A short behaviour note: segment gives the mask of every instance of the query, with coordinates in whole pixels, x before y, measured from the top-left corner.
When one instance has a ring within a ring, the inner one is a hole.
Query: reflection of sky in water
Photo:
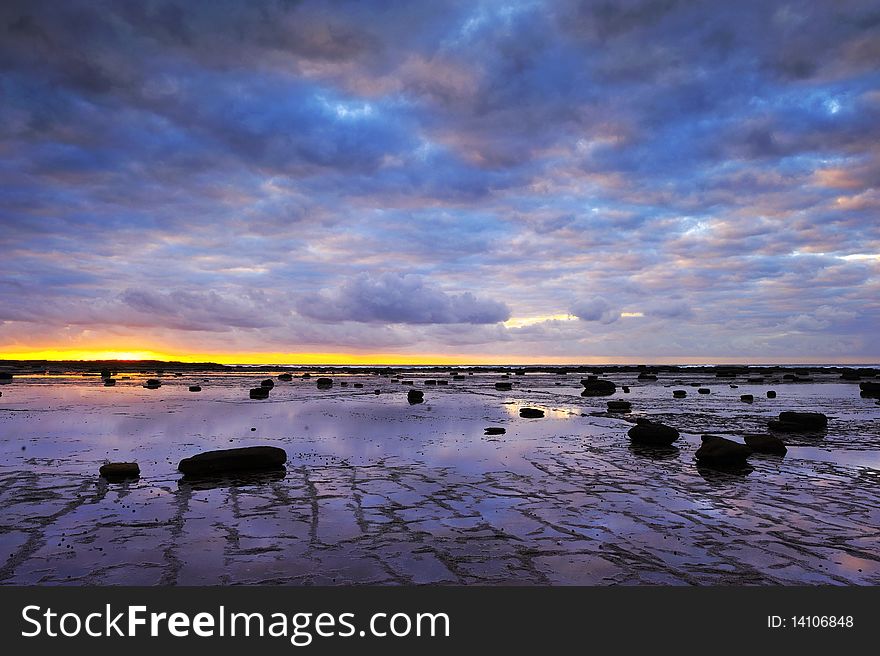
[[[496,375],[485,373],[433,388],[420,382],[436,372],[410,376],[425,393],[425,404],[408,405],[405,387],[377,376],[337,376],[332,390],[316,390],[315,379],[276,383],[268,401],[251,401],[246,393],[266,375],[167,375],[160,390],[144,390],[140,375],[105,389],[96,377],[17,377],[0,396],[0,511],[6,526],[23,528],[0,535],[0,546],[10,554],[25,550],[14,566],[0,564],[0,580],[20,583],[54,581],[152,583],[285,582],[557,582],[568,583],[799,582],[803,583],[880,582],[876,548],[863,541],[880,522],[878,407],[850,384],[773,384],[780,398],[767,401],[764,386],[684,378],[682,383],[637,384],[633,375],[616,378],[633,391],[608,397],[580,398],[579,376],[531,375],[513,380],[512,391],[495,391]],[[782,409],[823,410],[833,417],[826,436],[790,436],[787,457],[753,455],[747,475],[696,468],[693,457],[703,430],[737,435],[760,426]],[[286,449],[290,463],[282,477],[201,486],[179,481],[177,461],[202,450],[271,443]],[[682,439],[669,450],[636,449],[625,436],[629,421],[646,413],[682,428]],[[139,461],[143,475],[137,483],[108,486],[97,481],[96,469],[104,459]],[[602,414],[610,397],[632,401],[634,411],[623,418]],[[521,419],[518,412],[522,406],[544,409],[545,419]],[[707,383],[713,394],[699,396],[689,382]],[[486,426],[503,426],[506,435],[484,436]],[[672,399],[672,388],[688,388],[688,399]],[[363,390],[337,384],[343,380],[364,382]],[[740,393],[754,393],[755,404],[740,403]],[[204,391],[191,394],[186,387],[198,381]]]

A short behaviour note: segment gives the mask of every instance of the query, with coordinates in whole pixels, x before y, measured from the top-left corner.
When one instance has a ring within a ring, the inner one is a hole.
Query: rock
[[[103,384],[106,387],[112,387],[116,385],[116,380],[111,378],[108,378],[104,379]]]
[[[160,380],[156,379],[148,379],[143,386],[148,389],[158,389],[162,384]]]
[[[408,391],[407,395],[407,399],[410,404],[416,404],[424,402],[424,392],[420,390],[413,389]]]
[[[623,393],[630,393],[630,388],[627,386],[622,386],[622,389]]]
[[[738,385],[734,384],[730,384],[729,388],[730,387],[732,389],[737,389],[738,387]]]
[[[778,438],[770,435],[756,434],[744,435],[744,442],[755,452],[782,455],[786,454],[787,450],[783,442]]]
[[[231,472],[254,471],[281,468],[287,460],[287,454],[283,449],[271,446],[256,446],[213,451],[203,453],[181,460],[178,466],[178,470],[187,476],[200,476],[221,474]]]
[[[202,390],[201,386],[197,385],[193,385],[188,388],[190,392],[199,392]]]
[[[762,377],[751,377],[747,379],[747,382],[751,384],[763,384],[765,379]]]
[[[355,388],[363,388],[363,384],[361,383],[354,383],[353,386]]]
[[[273,389],[275,384],[273,380],[271,379],[264,379],[266,380],[261,381],[260,386],[264,388],[271,389]]]
[[[778,420],[770,420],[768,423],[769,429],[780,432],[814,432],[826,430],[828,421],[827,416],[821,413],[811,412],[794,412],[788,411],[780,413]]]
[[[627,433],[633,443],[643,444],[669,446],[679,438],[679,431],[676,429],[658,422],[653,422],[644,418],[640,418],[635,426],[631,427]]]
[[[0,382],[8,382],[12,380],[13,378],[13,374],[8,372],[0,372]]]
[[[686,390],[674,390],[673,393],[673,397],[676,398],[684,398],[688,395]]]
[[[609,412],[625,412],[630,411],[631,407],[631,403],[629,401],[617,400],[611,400],[607,402],[607,407]]]
[[[348,386],[348,382],[346,381],[341,381],[340,384],[342,387],[346,387]]]
[[[766,393],[767,398],[772,399],[777,397],[777,393],[773,390],[768,390]]]
[[[742,402],[751,403],[754,401],[754,396],[751,394],[744,394],[739,397]]]
[[[99,468],[99,472],[100,476],[108,480],[120,480],[130,478],[138,478],[140,473],[139,466],[136,462],[118,462],[114,463],[106,463]]]
[[[525,407],[519,410],[519,416],[522,418],[543,418],[545,415],[544,411],[536,408]]]
[[[330,378],[322,377],[317,379],[316,384],[318,389],[330,389],[333,385],[333,380]]]
[[[702,388],[702,387],[698,389],[698,393],[701,394],[710,394],[711,392],[712,391],[708,388]]]
[[[289,373],[283,373],[278,376],[278,380],[287,382],[292,381],[292,375]]]
[[[645,373],[643,372],[638,375],[637,379],[640,380],[656,381],[657,380],[657,376],[653,374]]]
[[[108,369],[102,369],[99,375],[103,378],[110,378],[112,375],[111,371]]]
[[[423,384],[427,386],[437,385],[437,381],[434,379],[426,379]]]
[[[859,385],[861,392],[861,396],[868,398],[880,398],[880,383],[872,382],[861,382]]]
[[[702,435],[702,443],[695,456],[699,463],[712,466],[741,466],[746,464],[746,460],[753,450],[748,446],[722,437],[710,435]]]
[[[443,385],[448,385],[448,381],[443,379],[441,379],[437,381],[437,384],[442,386]]]
[[[494,386],[496,390],[501,391],[510,391],[512,388],[512,383],[506,382],[496,382]]]
[[[381,392],[381,390],[377,389],[375,389],[373,393],[376,395],[379,395]]]
[[[403,385],[413,385],[414,383],[414,381],[410,380],[402,380],[401,383]]]
[[[605,396],[614,394],[616,391],[616,384],[610,380],[598,379],[594,377],[589,378],[580,382],[585,388],[581,395],[584,396]]]
[[[302,379],[309,379],[311,378],[311,374],[309,373],[305,373],[303,374],[302,375]]]
[[[506,429],[502,427],[488,427],[484,429],[484,435],[501,435],[506,433]]]
[[[454,375],[453,378],[453,380],[457,381],[461,381],[466,379],[467,378],[463,375]]]
[[[249,394],[249,399],[261,400],[269,398],[269,388],[259,387],[250,389]]]

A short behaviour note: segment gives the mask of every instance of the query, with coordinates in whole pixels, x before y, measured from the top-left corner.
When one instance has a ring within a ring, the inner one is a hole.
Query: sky
[[[876,2],[525,1],[399,2],[96,2],[27,0],[0,3],[0,357],[165,357],[232,362],[878,362],[880,351],[880,11]]]

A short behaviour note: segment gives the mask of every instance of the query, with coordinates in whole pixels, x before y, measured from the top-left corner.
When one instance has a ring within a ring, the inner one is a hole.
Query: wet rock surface
[[[578,383],[584,374],[573,369],[568,376],[530,371],[514,393],[494,390],[497,375],[478,370],[465,381],[432,391],[430,406],[401,403],[400,385],[381,377],[353,374],[348,380],[368,382],[369,389],[317,390],[313,384],[278,385],[266,403],[250,403],[241,391],[259,385],[260,375],[203,373],[166,381],[160,393],[143,389],[143,375],[120,381],[111,392],[82,377],[16,375],[0,400],[0,584],[425,584],[880,584],[877,528],[880,524],[880,406],[859,396],[858,384],[813,371],[814,383],[775,383],[780,400],[767,402],[764,387],[737,379],[756,401],[740,404],[739,393],[724,389],[675,401],[662,381],[637,381],[637,371],[614,377],[631,388],[634,412],[616,419],[605,414],[605,400],[581,398]],[[788,449],[785,459],[756,453],[747,459],[753,469],[728,471],[700,467],[693,461],[703,432],[740,440],[744,434],[762,432],[781,410],[824,412],[831,418],[821,437],[796,433],[782,435]],[[237,447],[276,444],[288,453],[287,470],[190,482],[175,470],[179,460],[198,452],[228,448],[231,438]],[[682,431],[673,448],[634,445],[626,436],[634,418],[649,417]],[[139,461],[141,477],[115,485],[94,474],[105,461]],[[522,406],[544,410],[541,422],[518,418]],[[503,440],[483,437],[488,424],[507,428]],[[208,378],[203,394],[189,394],[188,385]],[[423,373],[400,372],[421,384]],[[674,374],[690,385],[687,372]]]

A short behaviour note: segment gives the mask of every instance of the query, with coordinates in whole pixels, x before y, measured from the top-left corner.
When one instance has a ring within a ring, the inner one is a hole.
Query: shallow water
[[[499,374],[481,373],[442,386],[422,386],[422,379],[439,375],[416,372],[402,377],[425,391],[426,403],[412,406],[405,401],[408,388],[379,375],[336,375],[333,389],[317,390],[314,378],[278,382],[267,401],[251,401],[246,395],[266,374],[208,373],[165,378],[160,390],[145,390],[137,374],[109,389],[92,376],[20,376],[0,388],[0,577],[5,584],[239,584],[455,583],[474,584],[880,584],[880,405],[859,396],[858,384],[817,376],[814,383],[737,384],[682,372],[655,382],[637,382],[634,374],[609,376],[632,393],[582,399],[579,373],[511,375],[512,392],[494,390]],[[725,473],[697,467],[693,457],[703,431],[734,436],[766,430],[766,421],[784,410],[821,410],[831,417],[827,435],[787,437],[787,456],[751,456],[751,472]],[[258,444],[282,446],[290,456],[285,473],[193,484],[182,480],[176,462],[201,451]],[[633,448],[625,434],[634,419],[647,414],[684,431],[675,449],[656,451]],[[132,483],[106,483],[96,473],[106,460],[139,462],[142,476]],[[603,412],[608,397],[632,400],[634,412],[615,416]],[[544,419],[520,419],[517,411],[525,405],[547,410]],[[505,426],[505,436],[483,436],[486,426]],[[705,383],[713,393],[701,396],[690,383]],[[672,389],[688,389],[687,399],[672,399]],[[739,395],[754,393],[755,403],[741,403]],[[198,383],[204,391],[192,394],[186,387]],[[777,399],[765,399],[766,389],[776,389]]]

